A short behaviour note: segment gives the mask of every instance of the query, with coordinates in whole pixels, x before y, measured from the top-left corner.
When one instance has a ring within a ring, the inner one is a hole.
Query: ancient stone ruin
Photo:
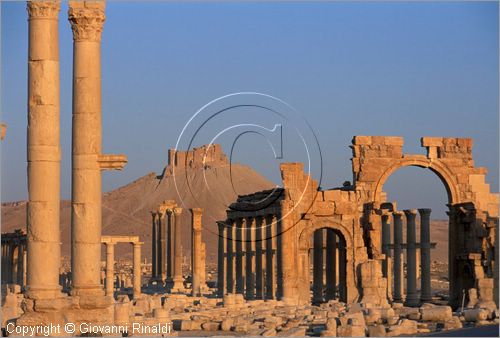
[[[202,230],[207,225],[202,208],[191,206],[191,256],[185,265],[180,230],[190,225],[181,224],[182,201],[166,200],[151,212],[151,264],[141,259],[141,246],[146,243],[137,236],[102,236],[101,171],[122,169],[127,162],[126,155],[102,155],[100,59],[101,35],[105,18],[103,1],[70,1],[68,15],[73,34],[73,131],[72,135],[71,268],[61,269],[60,200],[59,80],[58,23],[60,3],[56,1],[28,1],[29,43],[27,176],[28,182],[27,233],[2,234],[2,333],[15,334],[12,328],[75,324],[75,332],[53,332],[49,335],[175,335],[178,330],[217,336],[222,331],[255,336],[387,336],[410,335],[477,325],[498,324],[498,197],[485,181],[487,169],[474,166],[471,138],[422,137],[421,142],[427,154],[403,154],[403,137],[355,136],[351,144],[353,181],[338,188],[322,190],[300,163],[281,163],[282,187],[241,196],[228,207],[226,219],[218,221],[217,281],[207,280],[206,248]],[[428,168],[440,178],[448,193],[449,237],[449,295],[445,302],[434,295],[431,282],[431,210],[424,206],[398,211],[396,202],[387,200],[383,187],[389,176],[406,165]],[[204,168],[228,160],[219,145],[210,145],[186,151],[170,150],[168,170],[179,168]],[[121,243],[131,244],[133,252],[131,281],[116,262],[115,246]],[[102,261],[103,244],[105,248],[105,265]]]

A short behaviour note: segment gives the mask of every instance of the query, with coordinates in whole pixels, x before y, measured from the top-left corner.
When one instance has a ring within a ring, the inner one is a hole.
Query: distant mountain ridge
[[[103,235],[138,235],[145,244],[143,248],[143,257],[151,260],[151,211],[155,210],[164,200],[176,200],[180,207],[184,208],[181,219],[183,252],[190,253],[190,239],[191,215],[189,208],[200,207],[204,209],[203,218],[203,238],[207,246],[207,260],[216,261],[217,240],[218,238],[216,221],[226,219],[226,208],[240,195],[271,188],[276,186],[247,165],[229,163],[219,144],[209,147],[205,146],[184,152],[170,150],[168,164],[160,175],[153,172],[139,178],[128,184],[104,194],[102,201]],[[26,201],[2,203],[2,232],[10,232],[25,226],[26,219]],[[61,204],[61,224],[62,256],[70,256],[71,226],[71,202],[65,199]],[[126,245],[117,245],[117,258],[132,258],[132,249]],[[182,201],[180,200],[175,184],[181,193]]]

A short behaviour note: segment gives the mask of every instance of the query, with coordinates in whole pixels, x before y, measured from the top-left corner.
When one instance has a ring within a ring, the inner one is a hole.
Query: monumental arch
[[[219,294],[242,293],[247,299],[262,298],[276,298],[298,304],[326,301],[334,297],[347,302],[363,301],[385,306],[388,300],[403,301],[411,307],[430,299],[430,250],[434,245],[430,240],[430,209],[423,208],[398,211],[394,204],[387,203],[383,186],[388,177],[400,167],[415,166],[431,169],[442,180],[447,190],[450,220],[449,241],[450,304],[456,307],[464,290],[476,288],[489,303],[494,286],[495,231],[498,225],[498,194],[490,192],[489,185],[485,181],[486,169],[474,166],[472,155],[472,139],[462,138],[422,137],[421,142],[427,151],[426,155],[402,154],[403,137],[355,136],[352,141],[352,160],[353,182],[332,190],[320,190],[315,180],[305,173],[301,163],[281,163],[283,187],[239,197],[228,209],[226,220],[219,223]],[[419,249],[424,258],[422,262],[421,294],[417,294],[417,265],[416,256]],[[416,221],[418,215],[422,225],[419,243],[416,239]],[[394,244],[390,243],[391,220],[396,234]],[[313,299],[310,295],[311,263],[312,260]],[[407,277],[403,275],[404,253],[406,252]],[[403,243],[404,222],[406,224],[407,242]],[[325,279],[323,259],[326,259],[326,284]],[[391,289],[394,283],[394,296]]]

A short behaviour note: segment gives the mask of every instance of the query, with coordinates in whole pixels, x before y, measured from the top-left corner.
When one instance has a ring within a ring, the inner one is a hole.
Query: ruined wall
[[[229,164],[228,160],[221,147],[218,143],[211,145],[206,145],[186,151],[177,151],[174,149],[169,149],[168,156],[168,167],[184,168],[188,167],[193,169],[200,168],[204,168],[219,165]]]

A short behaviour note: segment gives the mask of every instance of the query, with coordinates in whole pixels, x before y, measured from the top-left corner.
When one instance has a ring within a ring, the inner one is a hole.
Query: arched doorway
[[[380,202],[384,200],[383,189],[388,179],[396,172],[401,170],[402,168],[413,167],[428,169],[439,178],[440,183],[443,185],[446,192],[446,196],[443,201],[449,208],[447,219],[447,231],[445,238],[449,245],[445,265],[447,269],[447,278],[450,283],[446,288],[448,292],[448,300],[450,304],[456,306],[458,294],[456,288],[458,284],[463,284],[474,285],[474,275],[462,275],[460,269],[461,262],[457,261],[455,253],[460,251],[460,246],[464,244],[459,242],[456,237],[459,232],[459,223],[455,222],[452,213],[452,206],[459,202],[459,195],[456,182],[454,177],[446,167],[437,162],[415,156],[406,159],[404,158],[395,162],[386,169],[376,182],[374,198],[376,202]],[[428,205],[415,205],[410,208],[430,207]],[[436,236],[436,233],[431,230],[431,236]],[[430,240],[435,241],[435,237]],[[461,278],[461,282],[456,281]],[[469,262],[463,262],[465,265]],[[471,280],[464,281],[468,278]]]
[[[411,299],[416,297],[422,302],[433,300],[449,300],[449,237],[448,196],[447,191],[441,180],[434,172],[415,166],[405,166],[392,173],[384,183],[383,190],[386,194],[387,201],[396,204],[388,203],[387,206],[396,207],[398,211],[416,209],[414,232],[416,245],[413,254],[408,251],[408,232],[407,215],[402,215],[401,234],[402,243],[406,243],[406,248],[397,250],[402,254],[402,258],[398,258],[393,252],[394,248],[382,243],[382,251],[388,257],[404,264],[402,271],[403,276],[398,278],[400,282],[397,287],[399,291],[392,295],[400,299],[405,299],[410,305]],[[383,223],[390,226],[382,229],[382,237],[386,236],[385,242],[395,244],[395,235],[394,220],[390,212]],[[392,284],[391,290],[396,290],[395,280],[397,272],[390,273],[386,271],[388,262],[384,260],[384,277],[391,277],[388,282]],[[410,266],[414,272],[412,282],[415,288],[408,287],[408,272]],[[423,217],[430,219],[429,232],[421,227]],[[407,294],[413,289],[412,298]],[[395,264],[393,260],[390,264],[394,268]],[[389,234],[384,234],[384,230],[388,230]],[[422,243],[431,245],[422,247]],[[426,233],[422,234],[423,229]]]
[[[310,242],[312,245],[308,248],[309,258],[309,274],[312,278],[312,282],[310,286],[312,293],[312,303],[317,304],[336,299],[346,302],[347,289],[346,280],[346,270],[347,260],[346,255],[347,251],[345,238],[338,230],[330,228],[321,228],[314,231]]]
[[[318,303],[333,299],[337,299],[344,302],[355,302],[359,296],[355,271],[353,235],[350,231],[349,226],[335,221],[333,217],[328,217],[316,216],[306,222],[302,228],[299,238],[299,263],[298,267],[299,285],[298,289],[300,302],[305,304],[313,302]],[[321,264],[319,261],[320,253],[316,253],[316,272],[317,277],[316,282],[319,290],[320,281],[322,276],[321,291],[316,291],[316,299],[313,299],[314,293],[312,288],[314,284],[314,252],[315,236],[318,249],[322,254]],[[327,256],[328,248],[336,247],[335,257],[331,249]]]

